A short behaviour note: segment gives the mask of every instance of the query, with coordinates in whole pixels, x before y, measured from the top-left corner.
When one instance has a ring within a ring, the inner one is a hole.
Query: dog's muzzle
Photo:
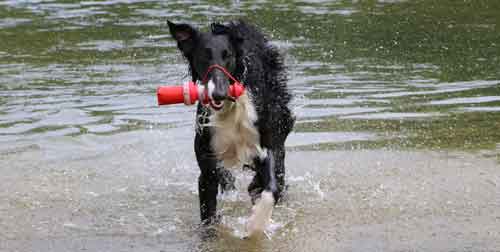
[[[208,94],[210,103],[209,101],[209,103],[211,107],[215,110],[219,110],[223,108],[224,104],[224,101],[220,99],[219,99],[218,95],[215,97],[214,98],[215,85],[213,81],[211,80],[209,80],[207,84]],[[223,98],[226,96],[222,97]]]

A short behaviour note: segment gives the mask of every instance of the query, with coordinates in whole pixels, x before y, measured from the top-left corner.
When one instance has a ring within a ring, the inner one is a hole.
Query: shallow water
[[[336,1],[123,1],[0,1],[0,177],[0,251],[408,251],[500,251],[500,63],[499,3],[495,1],[356,1],[352,3]],[[178,84],[187,79],[188,70],[168,32],[166,18],[201,25],[241,17],[255,23],[265,31],[286,56],[291,88],[295,95],[293,107],[299,121],[287,144],[287,177],[290,185],[287,200],[277,206],[267,238],[257,241],[243,240],[244,226],[250,207],[246,187],[253,174],[246,171],[236,171],[238,191],[221,196],[222,224],[212,231],[199,228],[196,180],[198,172],[192,149],[194,108],[182,106],[157,107],[154,92],[157,85]]]

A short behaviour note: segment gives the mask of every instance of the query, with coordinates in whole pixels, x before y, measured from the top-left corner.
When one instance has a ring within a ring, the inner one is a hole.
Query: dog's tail
[[[274,204],[274,198],[272,193],[268,191],[261,192],[261,196],[257,203],[252,207],[252,213],[248,220],[246,227],[247,229],[247,233],[248,237],[254,237],[263,234],[270,221]]]

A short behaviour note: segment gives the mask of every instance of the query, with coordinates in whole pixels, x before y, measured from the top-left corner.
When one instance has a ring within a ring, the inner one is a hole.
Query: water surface
[[[500,61],[500,2],[492,0],[470,1],[272,1],[141,1],[137,0],[85,1],[4,1],[0,3],[0,171],[0,251],[272,251],[493,251],[500,250]],[[154,93],[158,85],[178,84],[188,79],[188,69],[169,34],[166,19],[205,27],[209,22],[243,18],[259,26],[285,55],[291,90],[296,94],[292,106],[299,120],[287,143],[287,177],[290,185],[287,200],[276,207],[268,238],[258,241],[243,240],[245,223],[250,207],[246,187],[252,176],[251,172],[236,170],[238,191],[221,196],[222,224],[209,232],[199,227],[196,178],[199,174],[192,149],[194,108],[180,105],[157,108]]]

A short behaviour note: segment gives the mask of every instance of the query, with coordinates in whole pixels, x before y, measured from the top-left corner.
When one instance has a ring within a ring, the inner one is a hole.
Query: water
[[[0,179],[0,251],[407,251],[500,251],[500,112],[500,41],[498,1],[353,1],[157,1],[0,1]],[[265,31],[285,55],[298,123],[288,142],[287,175],[290,186],[287,200],[276,208],[268,238],[258,241],[241,240],[251,204],[245,188],[253,174],[245,171],[236,171],[238,191],[220,197],[223,223],[214,230],[200,230],[196,188],[198,172],[192,149],[194,108],[181,105],[157,108],[154,93],[157,85],[178,84],[187,79],[188,70],[168,32],[165,20],[186,21],[199,25],[241,17],[255,23]],[[204,235],[213,231],[216,237]]]

